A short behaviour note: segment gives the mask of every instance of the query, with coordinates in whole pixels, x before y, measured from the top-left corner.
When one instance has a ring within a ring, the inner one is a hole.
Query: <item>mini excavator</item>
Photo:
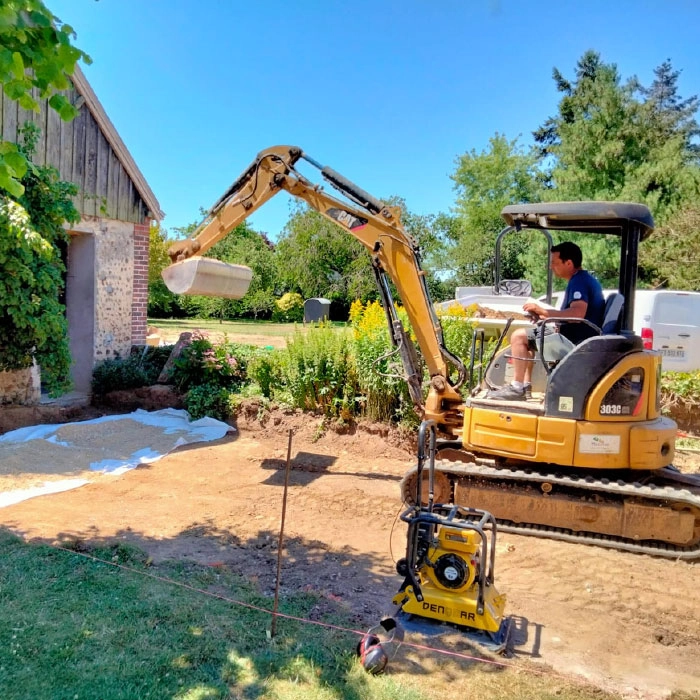
[[[401,516],[408,525],[408,549],[398,568],[405,581],[394,600],[412,613],[476,628],[496,636],[502,631],[504,598],[493,587],[493,541],[497,529],[689,560],[700,557],[700,478],[682,474],[672,467],[677,425],[660,413],[660,355],[645,348],[632,329],[639,243],[653,233],[653,217],[644,205],[606,202],[562,202],[506,206],[502,213],[508,231],[566,231],[618,236],[620,243],[620,280],[614,322],[580,344],[555,366],[541,352],[533,370],[531,399],[505,402],[488,398],[488,389],[506,378],[509,348],[503,346],[505,331],[481,381],[471,390],[467,381],[474,367],[447,350],[421,267],[419,246],[401,225],[399,208],[386,205],[328,166],[324,166],[295,146],[275,146],[263,151],[217,201],[190,240],[175,242],[168,252],[173,263],[162,274],[172,292],[243,296],[251,271],[200,256],[275,195],[286,190],[360,241],[368,249],[394,347],[401,361],[411,400],[424,420],[418,464],[402,481],[402,497],[408,508]],[[297,170],[300,159],[319,170],[323,179],[344,197],[330,195]],[[407,313],[422,359],[396,313],[389,280],[393,283]]]

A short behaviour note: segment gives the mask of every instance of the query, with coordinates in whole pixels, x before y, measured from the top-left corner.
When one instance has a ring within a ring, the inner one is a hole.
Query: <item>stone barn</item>
[[[0,93],[0,122],[2,139],[18,142],[18,129],[27,121],[34,121],[41,131],[33,161],[40,165],[52,165],[58,170],[61,179],[75,183],[80,190],[74,201],[82,220],[69,230],[70,240],[67,251],[65,301],[71,353],[73,361],[72,374],[75,392],[89,394],[93,367],[99,361],[119,355],[126,356],[134,344],[144,344],[146,339],[149,238],[149,225],[164,218],[159,203],[80,69],[72,77],[73,89],[64,94],[80,112],[72,122],[63,122],[44,100],[38,113],[26,111]],[[15,403],[37,403],[40,397],[36,375],[23,398],[11,373],[0,373],[0,404],[15,392]]]

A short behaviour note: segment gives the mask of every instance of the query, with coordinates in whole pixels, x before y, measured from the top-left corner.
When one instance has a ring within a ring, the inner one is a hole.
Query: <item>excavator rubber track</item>
[[[683,474],[670,467],[654,472],[633,475],[634,481],[621,478],[619,472],[612,478],[594,473],[572,474],[556,471],[554,465],[543,465],[543,470],[535,470],[530,466],[501,466],[490,460],[478,459],[472,463],[435,460],[435,502],[448,498],[453,502],[462,501],[466,493],[470,502],[457,504],[489,510],[496,516],[499,531],[585,544],[673,559],[700,560],[700,475]],[[614,533],[601,533],[581,527],[571,528],[554,526],[550,523],[514,521],[501,507],[506,493],[531,499],[554,497],[560,499],[554,509],[561,509],[565,520],[567,509],[587,508],[593,511],[608,508],[615,512],[624,507],[641,509],[641,515],[658,513],[673,518],[685,518],[686,532],[690,530],[690,536],[683,544],[652,539],[633,539]],[[408,505],[416,502],[416,470],[407,473],[401,483],[402,498]],[[424,472],[423,502],[427,497],[427,468]]]

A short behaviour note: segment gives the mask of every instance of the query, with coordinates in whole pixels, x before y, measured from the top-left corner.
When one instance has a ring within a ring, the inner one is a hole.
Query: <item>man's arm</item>
[[[545,308],[536,303],[527,303],[522,307],[525,312],[536,314],[540,319],[575,318],[585,318],[588,304],[582,300],[575,300],[565,309],[560,310]]]

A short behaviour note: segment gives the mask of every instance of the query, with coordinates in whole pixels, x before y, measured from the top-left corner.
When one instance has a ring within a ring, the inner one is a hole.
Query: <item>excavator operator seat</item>
[[[601,328],[601,335],[617,334],[619,332],[621,319],[624,306],[624,296],[617,292],[609,295],[606,301],[603,322]]]

